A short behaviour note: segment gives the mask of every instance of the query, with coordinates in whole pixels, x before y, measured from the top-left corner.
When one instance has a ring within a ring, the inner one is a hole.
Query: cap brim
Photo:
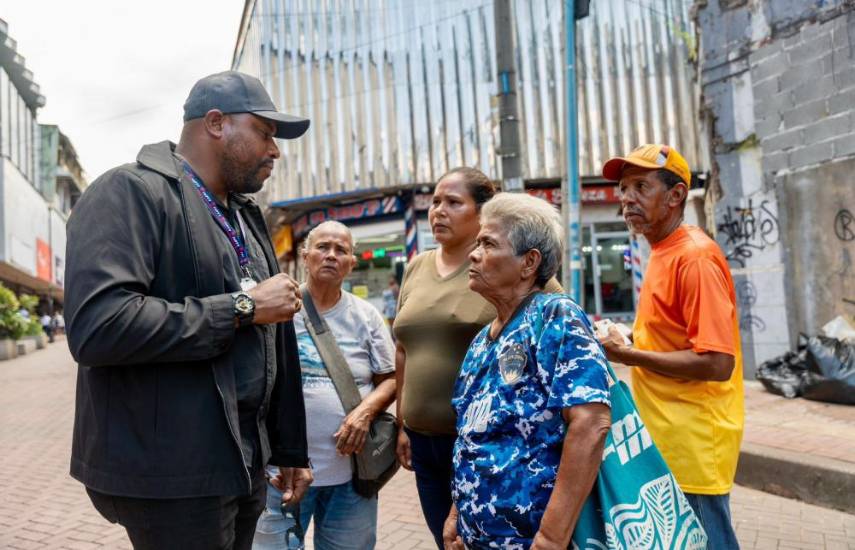
[[[252,113],[260,117],[271,121],[275,123],[277,128],[275,136],[281,139],[294,139],[300,137],[308,130],[310,123],[309,119],[272,111],[257,111]]]
[[[602,174],[605,179],[613,181],[620,181],[623,172],[627,164],[643,168],[652,169],[658,169],[663,167],[655,163],[633,158],[614,157],[605,163],[602,170]]]

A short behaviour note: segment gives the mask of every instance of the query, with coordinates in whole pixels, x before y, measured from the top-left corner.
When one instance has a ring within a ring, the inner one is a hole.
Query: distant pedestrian
[[[622,212],[630,230],[645,237],[652,249],[640,294],[631,346],[624,345],[623,337],[614,326],[603,344],[609,359],[632,366],[633,395],[645,424],[707,532],[710,549],[723,550],[738,548],[730,517],[729,494],[733,484],[744,423],[743,375],[734,286],[726,260],[718,245],[699,228],[681,223],[692,177],[686,160],[674,149],[666,145],[642,145],[623,158],[612,158],[603,167],[604,178],[619,181]]]
[[[143,147],[135,162],[111,169],[91,184],[76,205],[68,223],[66,306],[69,348],[79,365],[70,475],[83,482],[96,509],[109,521],[121,523],[136,549],[249,550],[266,495],[265,463],[280,467],[275,480],[288,504],[299,500],[312,480],[307,453],[305,418],[293,317],[302,307],[297,283],[280,272],[263,214],[250,195],[261,189],[280,153],[274,138],[293,139],[305,133],[310,121],[279,113],[258,79],[229,70],[203,78],[194,85],[184,106],[184,124],[178,146],[167,141]]]
[[[53,343],[55,340],[54,327],[52,321],[52,317],[45,312],[40,318],[40,323],[45,334],[47,335],[49,343]]]
[[[390,327],[394,324],[394,320],[397,312],[397,304],[400,288],[397,279],[394,275],[389,277],[388,287],[382,291],[383,305],[383,314]]]
[[[55,334],[64,334],[65,330],[65,324],[64,319],[61,313],[58,311],[53,314],[52,323],[54,328]]]

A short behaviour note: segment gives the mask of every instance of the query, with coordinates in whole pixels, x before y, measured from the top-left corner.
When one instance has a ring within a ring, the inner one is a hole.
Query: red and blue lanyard
[[[249,256],[244,241],[217,205],[213,196],[189,164],[185,161],[183,164],[185,174],[190,179],[203,202],[218,225],[227,237],[237,255],[241,271],[245,278],[251,278],[248,266],[249,264]]]

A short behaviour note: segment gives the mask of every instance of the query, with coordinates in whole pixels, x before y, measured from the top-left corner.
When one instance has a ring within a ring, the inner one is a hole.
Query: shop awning
[[[6,262],[0,261],[0,280],[10,285],[22,287],[26,292],[42,296],[50,296],[55,300],[59,302],[64,302],[64,289],[56,284],[28,274],[12,264]]]

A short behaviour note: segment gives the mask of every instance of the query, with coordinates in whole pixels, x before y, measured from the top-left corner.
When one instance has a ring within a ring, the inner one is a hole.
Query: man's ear
[[[523,263],[521,273],[521,275],[524,279],[532,276],[536,274],[542,260],[542,256],[539,250],[532,249],[523,254]]]
[[[687,200],[688,191],[688,187],[682,182],[675,184],[669,191],[669,206],[678,207]]]
[[[207,133],[214,138],[219,139],[223,136],[225,120],[226,116],[219,109],[213,109],[208,111],[204,117],[204,125]]]

